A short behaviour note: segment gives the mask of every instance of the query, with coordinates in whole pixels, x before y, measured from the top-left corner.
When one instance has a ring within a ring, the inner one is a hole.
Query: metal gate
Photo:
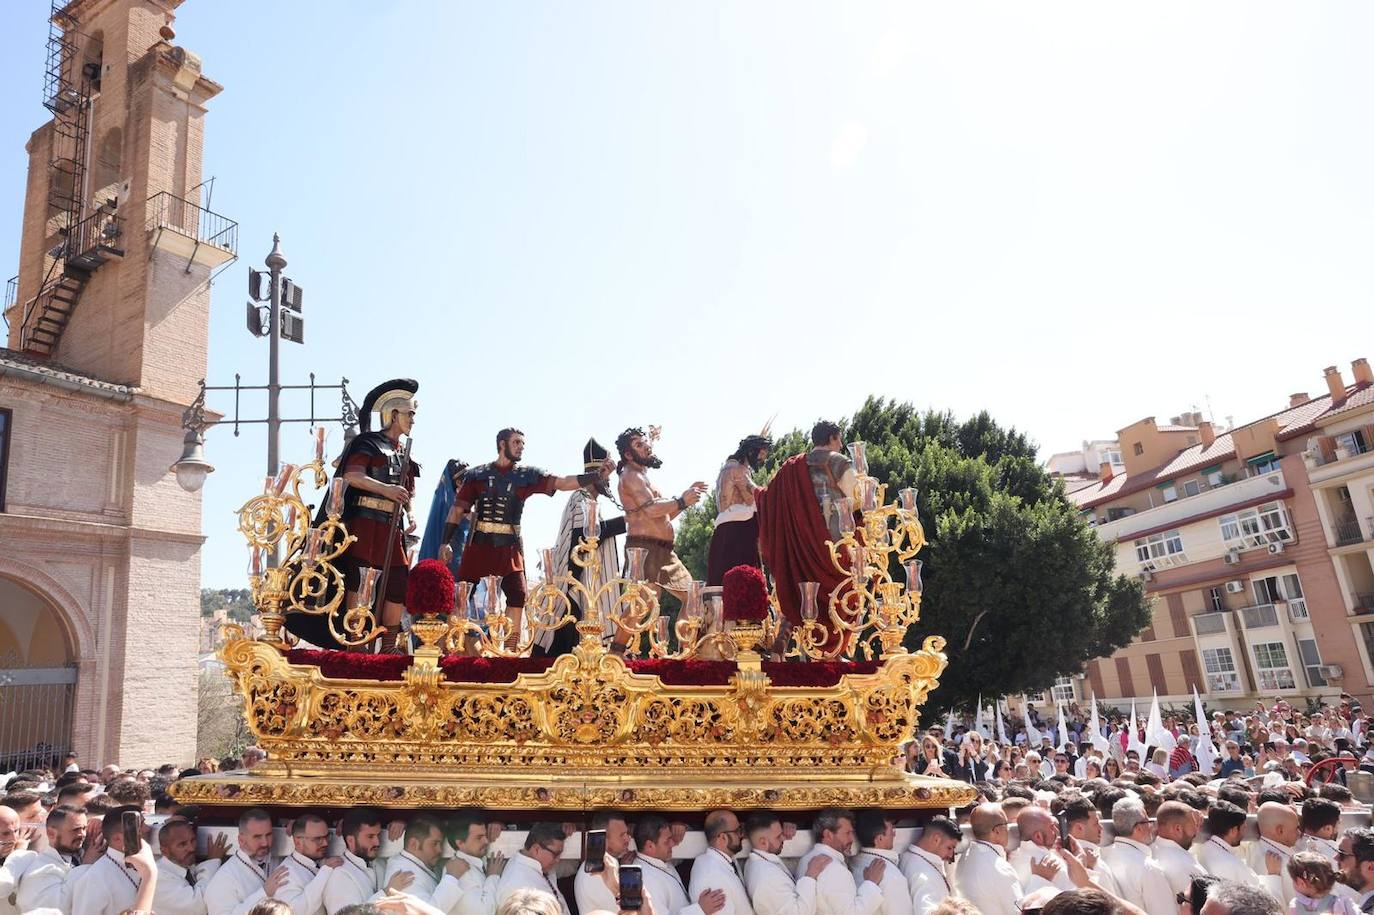
[[[77,670],[75,666],[49,667],[19,667],[12,657],[0,657],[0,773],[59,765],[63,754],[71,749],[73,711]]]

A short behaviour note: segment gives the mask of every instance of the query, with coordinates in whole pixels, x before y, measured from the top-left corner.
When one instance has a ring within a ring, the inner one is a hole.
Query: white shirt
[[[1081,838],[1076,840],[1079,846],[1091,849],[1093,853],[1097,855],[1097,862],[1090,875],[1100,888],[1112,895],[1120,896],[1119,885],[1111,869],[1110,865],[1102,855],[1102,847]]]
[[[294,851],[280,862],[287,870],[289,876],[275,894],[274,898],[290,906],[294,915],[324,915],[323,899],[331,868],[322,867],[298,851]]]
[[[651,896],[655,910],[660,915],[704,915],[699,906],[687,896],[687,888],[676,869],[671,863],[641,854],[636,855],[635,864],[640,866],[644,886]]]
[[[1078,888],[1068,876],[1067,869],[1062,858],[1052,849],[1044,848],[1029,840],[1021,842],[1015,850],[1008,855],[1007,860],[1014,868],[1023,887],[1027,886],[1035,877],[1031,870],[1032,864],[1037,864],[1046,858],[1053,858],[1059,863],[1059,870],[1051,882],[1061,890],[1068,891]]]
[[[15,895],[17,911],[22,913],[44,908],[56,909],[65,912],[70,912],[74,885],[90,870],[90,866],[74,866],[70,858],[64,857],[49,846],[35,856],[23,869]]]
[[[815,915],[818,901],[816,880],[805,876],[795,881],[791,872],[778,856],[754,849],[744,863],[744,883],[756,915]]]
[[[901,872],[905,876],[912,901],[914,915],[928,915],[945,897],[956,895],[945,861],[915,845],[911,845],[901,855],[899,860]]]
[[[458,880],[460,894],[456,908],[450,910],[456,915],[494,915],[496,908],[496,895],[499,875],[487,875],[485,861],[463,852],[459,849],[454,849],[454,856],[468,864],[469,868]]]
[[[1152,846],[1155,859],[1163,870],[1173,893],[1188,896],[1191,890],[1192,877],[1206,875],[1208,872],[1194,856],[1172,839],[1158,836]]]
[[[510,858],[499,879],[496,892],[496,902],[498,907],[513,893],[519,889],[531,889],[543,892],[553,896],[565,915],[571,915],[566,901],[553,878],[545,874],[539,863],[521,851]]]
[[[688,890],[688,899],[697,900],[706,890],[719,889],[725,893],[725,903],[719,915],[755,915],[744,884],[734,865],[734,861],[718,850],[709,848],[694,860],[690,875]]]
[[[956,873],[956,885],[962,895],[983,915],[1016,915],[1025,892],[1014,868],[1005,858],[1005,848],[983,840],[972,842],[960,859]]]
[[[586,870],[585,864],[580,863],[574,876],[574,895],[580,913],[588,913],[596,911],[619,912],[619,904],[604,878],[602,873],[591,873]]]
[[[1261,886],[1273,895],[1285,906],[1297,894],[1287,870],[1288,862],[1297,849],[1287,846],[1268,838],[1261,837],[1250,845],[1247,864],[1259,878]],[[1265,855],[1271,852],[1278,855],[1281,859],[1280,873],[1276,875],[1269,875]]]
[[[409,852],[403,851],[388,861],[382,883],[385,887],[397,873],[406,872],[414,874],[414,879],[405,892],[445,912],[450,912],[457,903],[461,893],[457,879],[450,874],[444,873],[442,877],[437,877],[432,869]]]
[[[71,915],[118,915],[134,906],[141,879],[136,873],[125,866],[123,854],[115,849],[108,849],[74,885],[71,898]]]
[[[883,901],[880,911],[886,915],[913,915],[913,901],[906,879],[902,873],[898,856],[896,851],[865,847],[851,860],[851,875],[856,885],[860,885],[864,882],[863,871],[875,858],[880,858],[886,862],[879,886]]]
[[[350,905],[360,904],[380,897],[375,870],[358,856],[346,850],[342,854],[344,860],[341,866],[329,870],[323,897],[324,910],[331,915]]]
[[[36,856],[33,852],[26,850],[17,852],[12,852],[0,866],[0,915],[18,915],[14,900],[19,879]]]
[[[265,884],[268,874],[267,862],[261,865],[244,855],[242,851],[237,851],[222,864],[211,878],[204,894],[208,915],[245,915],[252,907],[266,897]]]
[[[798,861],[795,873],[799,877],[804,875],[811,860],[818,855],[827,855],[834,863],[823,870],[817,879],[817,915],[875,915],[883,904],[883,893],[879,886],[866,880],[859,886],[846,867],[844,856],[827,845],[819,842]]]
[[[1212,836],[1196,850],[1196,856],[1200,864],[1211,874],[1220,878],[1244,883],[1254,886],[1261,886],[1259,878],[1244,860],[1240,857],[1239,852],[1217,836]]]
[[[157,860],[158,878],[154,893],[153,910],[160,915],[207,915],[205,896],[211,878],[222,862],[216,860],[204,862],[194,868],[195,882],[194,886],[189,882],[187,870],[164,856]]]
[[[1153,858],[1151,847],[1126,837],[1118,836],[1103,852],[1123,899],[1145,911],[1149,915],[1177,915],[1178,908],[1173,891],[1161,865]]]

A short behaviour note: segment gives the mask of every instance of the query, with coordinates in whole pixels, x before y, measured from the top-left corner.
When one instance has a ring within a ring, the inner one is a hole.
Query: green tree
[[[1034,444],[1021,432],[1001,427],[985,412],[960,422],[948,412],[921,412],[909,405],[870,397],[854,415],[841,423],[846,441],[866,441],[870,473],[888,487],[889,498],[906,486],[920,489],[920,516],[930,543],[920,556],[924,561],[923,619],[908,632],[908,647],[917,648],[928,634],[944,636],[950,663],[926,711],[928,717],[952,706],[972,705],[978,694],[988,697],[1047,689],[1056,677],[1080,670],[1085,662],[1123,647],[1150,623],[1149,604],[1137,579],[1115,574],[1113,547],[1100,541],[1037,462]],[[703,573],[713,510],[690,513],[679,530],[679,553],[695,574]],[[785,458],[809,448],[809,435],[796,431],[780,438],[765,470],[770,475]]]
[[[201,608],[202,616],[209,617],[219,610],[226,610],[229,620],[240,623],[247,622],[255,611],[251,599],[251,592],[247,589],[207,589],[201,591]]]

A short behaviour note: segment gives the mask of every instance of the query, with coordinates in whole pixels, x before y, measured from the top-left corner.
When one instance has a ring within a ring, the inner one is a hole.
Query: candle
[[[801,615],[804,621],[812,622],[816,620],[818,613],[817,599],[819,587],[819,582],[804,581],[799,583],[801,598]]]
[[[275,475],[270,474],[265,477],[265,480],[263,490],[263,495],[271,495],[274,491],[276,479]]]
[[[904,565],[906,577],[906,586],[909,593],[920,594],[923,588],[922,575],[923,561],[914,559],[906,562]]]
[[[304,559],[306,563],[312,564],[318,561],[321,550],[321,543],[323,532],[318,528],[313,527],[308,530],[307,535]]]
[[[328,498],[327,514],[333,517],[338,517],[342,513],[344,506],[344,497],[347,485],[346,481],[342,477],[331,480]]]
[[[381,569],[371,568],[364,568],[361,572],[361,576],[357,607],[371,608],[374,602],[377,583],[381,573]]]
[[[868,475],[868,466],[866,452],[866,443],[862,441],[856,441],[849,444],[848,446],[854,466],[855,474],[861,477]]]
[[[583,538],[588,540],[599,537],[598,510],[597,501],[589,498],[584,500],[582,508],[582,516]]]
[[[328,431],[325,426],[317,426],[314,430],[314,458],[316,462],[323,462],[325,454],[325,448]]]
[[[837,513],[839,529],[842,535],[853,532],[855,528],[853,515],[854,511],[853,499],[843,497],[837,500],[835,509]]]
[[[558,572],[555,566],[555,550],[546,548],[540,550],[541,562],[545,581],[550,582],[554,581],[558,576]]]
[[[293,477],[297,469],[297,465],[291,464],[284,464],[277,475],[272,488],[273,494],[279,497],[281,496]]]
[[[856,587],[861,586],[866,576],[866,549],[860,545],[853,548],[851,570]]]
[[[249,574],[254,577],[259,577],[263,574],[265,563],[265,551],[257,547],[250,547]]]
[[[918,490],[915,488],[903,488],[899,493],[900,506],[903,510],[914,513],[917,509],[917,502]]]
[[[643,582],[645,578],[645,567],[647,552],[646,548],[632,547],[626,549],[627,561],[626,577],[635,582]]]
[[[297,517],[297,505],[293,502],[289,507],[287,517],[287,522],[286,527],[288,532],[292,531],[296,527]]]

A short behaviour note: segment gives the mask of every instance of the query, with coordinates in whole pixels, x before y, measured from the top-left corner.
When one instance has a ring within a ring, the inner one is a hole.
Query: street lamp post
[[[279,356],[281,329],[281,271],[288,264],[280,249],[280,237],[274,232],[272,249],[264,261],[270,272],[269,364],[268,393],[268,411],[267,474],[275,476],[279,470],[280,427],[280,401]]]

